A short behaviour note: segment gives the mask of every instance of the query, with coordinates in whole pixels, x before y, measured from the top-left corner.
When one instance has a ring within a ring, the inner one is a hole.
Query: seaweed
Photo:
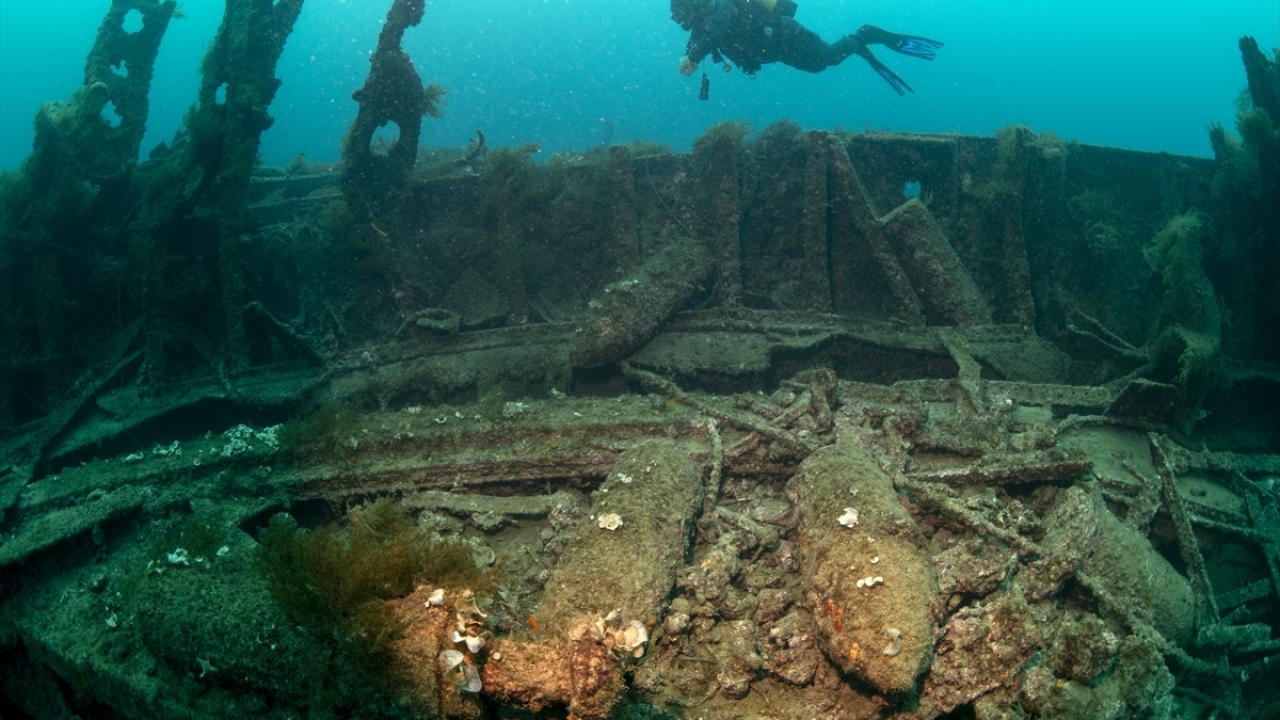
[[[277,434],[281,455],[297,463],[318,462],[344,457],[356,448],[360,428],[361,410],[350,402],[331,401],[320,406],[308,414],[298,414],[280,427]]]
[[[424,100],[424,106],[423,111],[425,115],[434,119],[438,119],[444,116],[440,108],[448,92],[447,88],[441,85],[434,83],[429,83],[423,86]]]
[[[784,118],[768,126],[748,142],[748,148],[753,166],[751,170],[753,175],[777,174],[784,173],[789,169],[802,168],[806,160],[812,141],[799,125],[792,121]]]
[[[485,155],[481,171],[482,179],[482,190],[478,205],[484,216],[493,218],[500,224],[515,215],[538,210],[553,188],[546,172],[538,172],[532,157],[541,151],[536,144],[526,143],[513,148],[500,148],[492,150]]]
[[[986,189],[990,198],[1007,203],[1027,194],[1026,185],[1031,176],[1036,176],[1055,186],[1060,186],[1063,178],[1068,150],[1067,144],[1050,131],[1036,133],[1026,126],[1016,125],[996,130],[996,159],[990,184]]]
[[[169,521],[162,531],[152,536],[147,555],[149,571],[176,563],[170,558],[180,556],[187,559],[183,564],[207,569],[228,541],[227,525],[223,517],[216,515],[207,517],[193,513]]]
[[[637,140],[628,146],[634,158],[643,158],[667,155],[673,153],[672,149],[669,145],[641,140]]]
[[[349,510],[344,522],[307,530],[288,514],[278,513],[260,533],[254,562],[272,597],[292,621],[330,649],[329,667],[319,667],[317,683],[332,683],[340,695],[349,691],[348,703],[360,703],[368,710],[370,686],[390,692],[401,682],[394,670],[392,645],[407,629],[389,601],[408,595],[424,581],[441,587],[464,587],[483,594],[491,589],[496,571],[478,571],[466,544],[436,540],[416,528],[395,502],[384,498]]]
[[[1151,351],[1153,373],[1156,379],[1174,384],[1178,389],[1177,418],[1187,430],[1201,417],[1204,399],[1217,383],[1220,376],[1222,322],[1214,287],[1204,269],[1202,241],[1209,237],[1208,222],[1201,215],[1189,213],[1174,217],[1155,237],[1143,253],[1154,272],[1158,274],[1162,289],[1156,336]]]
[[[725,121],[712,126],[693,143],[692,163],[697,175],[702,178],[717,170],[727,160],[744,152],[744,142],[753,130],[749,124],[739,121]]]
[[[478,196],[475,206],[480,221],[493,235],[492,273],[486,278],[502,291],[509,308],[509,319],[519,324],[528,319],[529,312],[526,288],[527,269],[524,265],[527,239],[533,235],[541,219],[540,213],[550,200],[562,171],[537,171],[532,156],[541,150],[535,144],[524,144],[513,149],[503,148],[489,152],[485,156]]]
[[[767,147],[778,143],[782,143],[788,146],[796,142],[807,142],[807,137],[798,124],[788,118],[783,118],[766,127],[755,140],[760,145]]]
[[[805,167],[812,140],[797,124],[788,119],[782,119],[770,125],[746,142],[742,166],[742,184],[744,189],[755,188],[754,192],[761,197],[768,198],[770,202],[779,202],[778,195],[786,195],[787,179],[795,175],[796,169]]]
[[[1280,315],[1270,290],[1280,269],[1280,217],[1274,199],[1280,191],[1280,83],[1280,57],[1264,55],[1251,37],[1239,40],[1249,87],[1237,102],[1236,130],[1241,138],[1232,137],[1221,125],[1211,125],[1209,133],[1217,167],[1212,182],[1212,212],[1216,225],[1216,242],[1207,246],[1207,272],[1221,290],[1224,316],[1223,345],[1235,357],[1253,357],[1273,363],[1280,359],[1280,337],[1273,331]]]
[[[1202,238],[1207,238],[1207,222],[1201,215],[1188,213],[1175,217],[1158,233],[1144,250],[1144,256],[1152,269],[1160,275],[1164,291],[1161,304],[1160,326],[1178,325],[1210,337],[1217,337],[1222,329],[1214,288],[1204,270],[1202,262]]]

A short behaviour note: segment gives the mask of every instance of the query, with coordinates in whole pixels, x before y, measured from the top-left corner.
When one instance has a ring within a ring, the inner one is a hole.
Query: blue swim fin
[[[869,25],[863,25],[855,35],[865,44],[881,44],[897,52],[927,60],[933,60],[936,56],[936,50],[942,47],[943,43],[928,38],[892,33],[877,27]]]
[[[942,47],[943,43],[925,38],[913,36],[903,36],[902,40],[893,45],[887,46],[898,52],[927,60],[935,59],[937,49]]]
[[[881,63],[865,46],[855,50],[854,53],[861,57],[901,96],[914,91],[909,84],[888,67]]]
[[[899,76],[889,68],[878,61],[871,63],[873,69],[901,96],[905,95],[907,91],[914,93],[914,90]]]

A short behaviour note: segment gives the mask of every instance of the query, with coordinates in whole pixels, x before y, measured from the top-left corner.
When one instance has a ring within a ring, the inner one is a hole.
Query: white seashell
[[[445,596],[444,588],[438,588],[432,592],[427,601],[427,606],[438,606],[443,605]]]
[[[600,639],[597,629],[597,626],[600,622],[598,618],[594,623],[583,620],[574,624],[570,629],[567,636],[572,640],[579,640],[589,638]]]
[[[845,527],[854,527],[858,525],[858,513],[856,509],[847,506],[837,520],[839,524]]]
[[[465,636],[464,641],[469,652],[473,654],[478,653],[484,646],[484,639],[480,636]]]
[[[455,605],[460,623],[465,623],[464,615],[471,615],[475,619],[483,619],[487,617],[487,614],[481,611],[476,603],[473,592],[468,589],[463,591],[461,598]]]
[[[898,655],[902,650],[901,630],[897,628],[892,627],[884,629],[883,634],[889,641],[882,652],[885,655],[891,657]]]
[[[453,649],[448,649],[441,652],[438,657],[438,661],[443,675],[447,674],[464,662],[464,657],[462,653]]]
[[[609,513],[597,517],[597,524],[599,528],[612,531],[616,530],[624,524],[622,518],[616,513]]]
[[[623,631],[623,641],[622,646],[628,650],[633,650],[638,648],[647,642],[648,636],[645,626],[639,620],[632,620]]]
[[[482,682],[478,672],[472,665],[464,664],[462,667],[463,675],[465,682],[461,689],[466,692],[477,693],[482,689]]]

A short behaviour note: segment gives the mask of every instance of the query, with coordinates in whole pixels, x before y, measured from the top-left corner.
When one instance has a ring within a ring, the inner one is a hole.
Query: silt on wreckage
[[[443,91],[420,79],[399,40],[423,15],[423,0],[391,1],[339,167],[256,165],[281,53],[303,0],[231,0],[203,65],[199,94],[174,142],[138,163],[152,67],[175,2],[114,0],[88,56],[82,89],[40,110],[32,155],[0,188],[0,587],[4,717],[175,718],[1263,718],[1280,714],[1280,510],[1280,303],[1280,68],[1248,37],[1239,41],[1250,97],[1233,132],[1212,128],[1213,161],[1094,147],[1015,127],[987,137],[712,126],[687,155],[643,145],[608,147],[535,165],[525,147],[420,153],[419,133]],[[373,141],[387,122],[400,129],[393,145]],[[127,14],[141,14],[142,30],[125,32]],[[110,102],[121,122],[101,121]]]

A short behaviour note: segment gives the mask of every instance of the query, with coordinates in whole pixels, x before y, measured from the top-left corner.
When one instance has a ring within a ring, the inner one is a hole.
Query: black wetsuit
[[[727,58],[748,75],[754,75],[764,64],[778,62],[809,72],[817,72],[841,63],[852,54],[860,55],[900,95],[912,90],[904,80],[873,56],[867,45],[880,44],[898,52],[931,61],[942,43],[924,37],[895,34],[869,24],[831,44],[792,18],[769,10],[749,0],[710,0],[706,13],[696,23],[690,22],[684,26],[691,31],[686,53],[689,60],[696,65],[709,55],[718,63]]]
[[[743,0],[712,0],[711,7],[703,23],[692,30],[686,53],[692,62],[698,63],[709,54],[715,53],[729,59],[744,72],[750,75],[758,71],[763,64],[778,62],[809,72],[817,72],[843,61],[854,51],[852,45],[842,41],[831,45],[792,18],[777,14]]]

